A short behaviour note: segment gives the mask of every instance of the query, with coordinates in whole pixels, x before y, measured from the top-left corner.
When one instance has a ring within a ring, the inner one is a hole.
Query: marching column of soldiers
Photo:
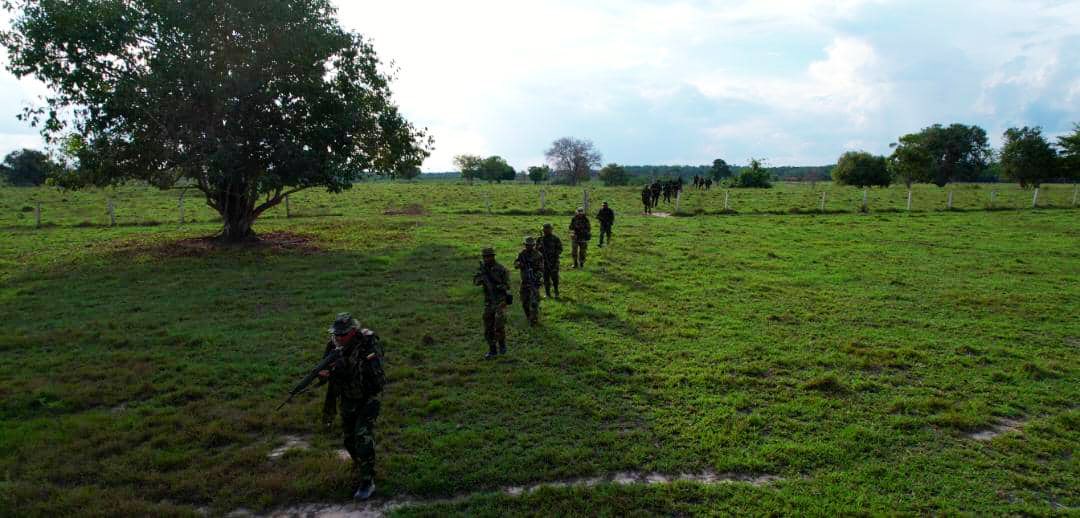
[[[683,189],[683,179],[680,177],[675,180],[659,181],[655,181],[644,186],[641,192],[641,200],[646,214],[651,214],[654,208],[658,206],[662,196],[666,203],[671,203],[672,199],[678,195]],[[697,181],[697,176],[694,180]]]

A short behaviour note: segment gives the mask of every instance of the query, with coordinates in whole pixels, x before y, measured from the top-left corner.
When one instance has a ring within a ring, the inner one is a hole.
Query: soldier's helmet
[[[535,244],[535,238],[531,236],[526,236],[528,237],[525,237],[523,242],[525,246],[530,247],[534,246]]]
[[[554,228],[552,224],[550,223],[546,223],[543,225],[543,229],[545,230],[552,229]]]
[[[492,247],[487,247],[482,249],[482,257],[494,257],[495,255],[495,251]]]
[[[601,204],[605,207],[607,207],[609,202],[605,201]]]
[[[346,313],[339,313],[329,329],[328,330],[330,333],[338,336],[348,334],[351,330],[360,328],[360,324],[356,319],[352,317],[350,313],[344,312]]]
[[[584,211],[584,207],[579,207],[576,209],[576,213],[579,214],[584,214],[585,210]]]

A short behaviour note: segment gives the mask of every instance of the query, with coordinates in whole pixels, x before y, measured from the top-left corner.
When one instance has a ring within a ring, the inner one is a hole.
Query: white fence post
[[[486,208],[488,215],[492,214],[491,197],[490,193],[485,193],[485,200]]]
[[[989,208],[993,210],[996,192],[997,191],[991,191],[990,194]]]
[[[821,194],[820,207],[820,212],[824,212],[825,211],[826,199],[827,192],[825,191],[824,190]]]
[[[675,206],[675,214],[678,214],[679,212],[681,200],[681,190],[679,190],[676,195]]]
[[[540,193],[540,211],[544,213],[546,206],[546,190],[542,189]]]
[[[590,212],[589,211],[589,192],[587,188],[583,190],[583,207],[586,213]]]
[[[906,209],[909,213],[911,210],[913,193],[911,189],[908,190],[907,203]]]
[[[868,189],[864,189],[863,197],[862,202],[862,211],[867,213],[868,209]]]
[[[729,210],[729,195],[730,191],[726,190],[725,189],[724,198],[724,210],[725,212]]]
[[[185,222],[184,201],[185,193],[186,195],[186,190],[181,192],[179,199],[179,224],[183,225]]]
[[[1032,207],[1034,210],[1037,206],[1037,202],[1039,194],[1039,190],[1040,190],[1037,186],[1034,191],[1034,193],[1032,203]]]
[[[114,205],[112,198],[108,198],[108,202],[107,209],[109,215],[110,221],[110,226],[115,226],[116,224],[115,216]]]
[[[285,200],[286,217],[287,219],[291,218],[291,214],[290,199],[289,195],[285,195]]]
[[[40,229],[41,225],[41,211],[42,213],[41,205],[42,205],[40,201],[37,201],[35,207],[35,227]]]
[[[951,191],[948,191],[947,200],[947,210],[952,210],[953,206],[953,191],[949,190]]]

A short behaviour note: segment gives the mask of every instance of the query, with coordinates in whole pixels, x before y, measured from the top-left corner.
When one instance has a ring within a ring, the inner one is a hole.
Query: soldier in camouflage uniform
[[[357,320],[347,313],[340,313],[330,328],[332,346],[341,350],[341,360],[318,374],[324,378],[328,378],[333,392],[340,400],[345,447],[353,461],[354,480],[356,487],[354,500],[367,500],[374,493],[375,461],[375,447],[374,428],[381,404],[379,397],[385,384],[385,376],[382,365],[382,348],[377,335],[369,329],[361,329]]]
[[[510,297],[510,277],[507,269],[495,261],[495,251],[491,248],[485,248],[482,252],[483,261],[478,272],[474,276],[474,285],[484,286],[485,306],[483,317],[485,332],[485,338],[489,346],[489,352],[485,355],[485,359],[493,358],[501,353],[506,354],[506,339],[505,330],[506,310]]]
[[[610,247],[612,235],[612,229],[615,219],[615,213],[609,206],[608,202],[603,202],[601,210],[598,212],[597,217],[600,223],[600,237],[598,247],[603,247],[605,242],[605,235],[607,238],[607,242]]]
[[[538,250],[543,257],[544,261],[543,277],[546,296],[550,298],[552,295],[552,284],[554,287],[555,298],[559,298],[559,266],[560,256],[563,248],[561,241],[554,233],[552,224],[546,223],[543,227],[543,234],[538,241]]]
[[[591,238],[591,225],[583,207],[579,207],[569,226],[572,237],[572,255],[574,263],[573,268],[583,268],[585,263],[588,242]]]
[[[544,269],[544,259],[541,253],[535,249],[535,238],[529,236],[524,239],[524,248],[515,260],[514,265],[521,273],[520,297],[526,317],[531,325],[537,325],[539,320],[539,289],[541,282],[541,276]]]

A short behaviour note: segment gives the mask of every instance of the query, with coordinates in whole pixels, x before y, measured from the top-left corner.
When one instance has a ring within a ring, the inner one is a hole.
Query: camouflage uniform
[[[652,195],[648,185],[642,189],[641,194],[641,198],[644,208],[644,212],[647,214],[651,214],[652,204],[651,206],[652,199]]]
[[[496,346],[504,353],[506,349],[505,320],[506,320],[505,310],[510,287],[510,277],[508,269],[495,262],[489,266],[482,263],[479,270],[474,276],[474,285],[484,286],[485,304],[483,318],[485,333],[485,339],[489,346],[489,357],[498,354]],[[485,249],[484,254],[490,253],[494,255],[490,249]]]
[[[544,263],[543,278],[546,295],[550,298],[552,285],[554,285],[554,291],[556,299],[559,294],[559,265],[560,257],[563,247],[560,239],[556,235],[552,234],[550,235],[543,235],[538,238],[538,250],[543,257]],[[546,228],[551,225],[545,225]]]
[[[603,208],[597,213],[597,218],[600,223],[600,234],[599,247],[603,246],[605,241],[604,239],[606,234],[608,244],[610,245],[612,234],[612,228],[615,218],[615,214],[613,210],[608,207],[606,203],[605,203]]]
[[[353,473],[357,483],[361,486],[373,484],[375,473],[375,445],[374,429],[381,405],[379,397],[386,381],[382,366],[382,349],[377,335],[371,330],[361,329],[349,343],[343,346],[343,364],[335,365],[330,374],[330,389],[340,400],[344,445],[353,461]],[[346,318],[358,329],[360,324],[346,314]]]
[[[514,263],[515,267],[520,270],[521,275],[520,296],[524,312],[529,322],[534,325],[538,323],[539,315],[539,294],[540,278],[544,269],[544,257],[533,246],[535,242],[534,238],[528,237],[525,242],[526,248],[520,252]],[[526,264],[530,272],[531,276],[526,278]]]
[[[583,212],[579,212],[572,220],[569,227],[573,237],[572,246],[572,254],[575,268],[579,268],[583,267],[586,259],[588,242],[591,238],[591,225],[588,218]]]

